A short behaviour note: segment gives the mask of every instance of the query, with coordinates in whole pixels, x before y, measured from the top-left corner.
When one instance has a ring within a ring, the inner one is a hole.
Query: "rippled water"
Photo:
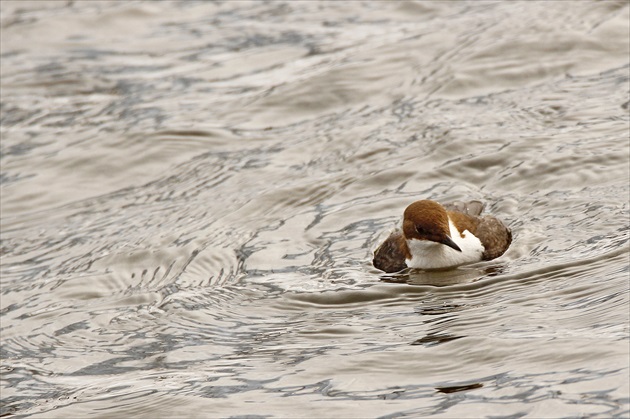
[[[1,35],[2,349],[1,415],[60,417],[184,416],[189,417],[626,417],[630,414],[629,201],[629,7],[627,2],[95,2],[1,1]],[[444,272],[417,272],[402,276],[385,276],[370,265],[372,251],[400,219],[405,205],[417,199],[481,199],[514,230],[514,243],[501,259]]]

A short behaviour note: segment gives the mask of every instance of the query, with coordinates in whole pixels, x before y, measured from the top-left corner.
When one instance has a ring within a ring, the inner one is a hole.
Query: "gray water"
[[[629,190],[630,166],[629,123],[629,2],[292,2],[1,1],[1,10],[1,411],[2,416],[81,417],[628,417],[630,413]],[[371,266],[372,251],[399,221],[406,205],[423,197],[442,201],[478,199],[513,229],[514,242],[500,259],[448,271],[386,276]]]

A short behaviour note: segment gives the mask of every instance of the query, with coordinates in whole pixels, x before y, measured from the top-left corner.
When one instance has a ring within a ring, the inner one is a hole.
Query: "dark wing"
[[[474,234],[480,239],[485,249],[482,256],[484,261],[494,259],[502,255],[507,250],[511,243],[512,239],[512,235],[511,230],[507,227],[498,219],[492,216],[488,215],[481,218]]]
[[[453,211],[462,213],[466,215],[473,216],[479,216],[483,210],[485,206],[482,202],[474,200],[469,202],[457,201],[446,204],[442,204],[444,208],[448,211]]]
[[[373,264],[376,268],[388,273],[397,272],[407,268],[406,261],[408,251],[404,237],[401,230],[397,229],[377,248],[374,254]]]

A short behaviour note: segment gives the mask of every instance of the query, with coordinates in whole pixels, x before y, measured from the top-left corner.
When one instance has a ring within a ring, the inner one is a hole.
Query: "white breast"
[[[407,244],[412,255],[411,259],[406,259],[406,263],[408,267],[418,269],[439,269],[443,268],[454,267],[465,264],[481,261],[484,248],[479,239],[467,230],[462,233],[463,238],[449,219],[450,236],[462,251],[460,252],[442,244],[424,240],[419,240],[415,239],[407,240]]]

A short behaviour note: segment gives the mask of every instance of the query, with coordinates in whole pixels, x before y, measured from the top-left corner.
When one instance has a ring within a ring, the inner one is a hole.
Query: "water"
[[[627,2],[116,2],[2,2],[1,307],[2,415],[49,417],[491,417],[626,417],[630,416],[629,203],[629,6]],[[417,199],[480,199],[514,230],[514,243],[501,259],[448,271],[386,277],[370,265],[372,251],[400,219],[404,206]]]

